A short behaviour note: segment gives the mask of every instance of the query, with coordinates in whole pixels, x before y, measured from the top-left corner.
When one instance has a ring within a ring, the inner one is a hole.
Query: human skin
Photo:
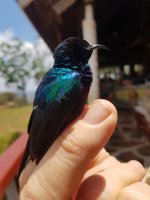
[[[145,172],[145,170],[140,163],[136,161],[132,161],[125,163],[120,162],[105,151],[104,146],[111,136],[115,128],[117,120],[117,113],[115,107],[109,102],[103,99],[94,101],[91,105],[85,107],[81,115],[64,130],[44,156],[38,166],[33,162],[30,161],[22,173],[20,179],[20,200],[71,200],[69,199],[78,200],[131,200],[148,200],[150,196],[150,187],[146,184],[142,182]]]

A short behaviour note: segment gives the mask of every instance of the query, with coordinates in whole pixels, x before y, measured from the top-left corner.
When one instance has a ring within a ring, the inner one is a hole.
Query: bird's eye
[[[83,40],[83,46],[86,47],[90,45],[86,42],[88,41]]]

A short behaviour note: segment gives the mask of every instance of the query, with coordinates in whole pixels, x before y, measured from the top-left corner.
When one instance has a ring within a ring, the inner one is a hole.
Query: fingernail
[[[106,101],[98,100],[96,100],[91,106],[87,113],[86,114],[83,119],[84,121],[94,125],[97,124],[98,124],[104,120],[110,115],[111,111],[109,110],[109,106],[107,107],[108,102],[107,104]]]

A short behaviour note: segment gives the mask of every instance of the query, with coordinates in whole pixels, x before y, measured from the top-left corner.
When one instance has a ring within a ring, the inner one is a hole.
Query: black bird
[[[54,63],[53,68],[46,73],[43,79],[36,90],[35,95],[33,106],[33,111],[32,111],[28,126],[28,130],[29,136],[24,155],[19,169],[18,176],[19,176],[29,160],[36,161],[36,164],[38,164],[48,149],[52,144],[65,127],[78,116],[81,112],[87,100],[88,95],[89,91],[92,81],[92,73],[88,62],[94,49],[102,48],[108,50],[108,48],[104,46],[99,44],[91,46],[87,41],[74,37],[72,37],[65,40],[57,46],[54,52]]]

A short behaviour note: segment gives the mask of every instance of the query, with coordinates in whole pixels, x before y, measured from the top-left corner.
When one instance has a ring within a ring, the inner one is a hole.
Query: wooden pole
[[[84,0],[84,9],[85,13],[84,18],[82,22],[82,24],[83,38],[89,42],[91,44],[97,44],[97,38],[96,23],[94,17],[93,5],[93,1],[89,0]],[[90,102],[94,100],[94,99],[98,99],[100,97],[99,80],[98,59],[98,55],[96,50],[94,50],[94,51],[91,58],[89,62],[90,63],[93,74],[93,83],[90,92],[89,96],[89,100]]]

